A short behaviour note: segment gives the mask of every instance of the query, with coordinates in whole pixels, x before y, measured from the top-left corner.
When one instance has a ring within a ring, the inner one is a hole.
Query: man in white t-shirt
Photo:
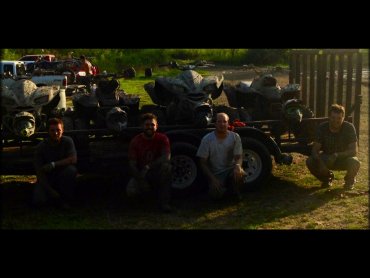
[[[225,195],[225,193],[229,191],[237,196],[239,200],[241,199],[240,190],[244,180],[245,173],[242,167],[242,158],[243,152],[241,140],[239,134],[228,130],[229,124],[229,116],[225,113],[217,113],[216,129],[203,137],[196,156],[200,158],[200,166],[208,180],[210,196],[215,199],[219,199]]]

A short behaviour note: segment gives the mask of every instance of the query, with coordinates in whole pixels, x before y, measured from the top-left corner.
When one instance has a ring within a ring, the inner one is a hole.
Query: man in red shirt
[[[158,125],[157,118],[154,114],[150,113],[142,115],[143,132],[134,137],[131,142],[129,148],[129,164],[131,173],[133,177],[129,182],[126,189],[127,194],[129,197],[154,189],[158,189],[159,206],[162,211],[167,212],[173,211],[169,205],[170,197],[170,192],[172,179],[170,159],[170,145],[168,137],[165,134],[157,132]]]

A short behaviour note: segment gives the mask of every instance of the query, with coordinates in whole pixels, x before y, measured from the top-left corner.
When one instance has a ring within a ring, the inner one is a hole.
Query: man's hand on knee
[[[244,170],[240,164],[236,164],[234,168],[234,176],[237,178],[239,178],[246,174]]]
[[[41,167],[41,171],[45,172],[43,173],[48,173],[52,171],[54,168],[55,170],[55,163],[53,162],[46,164]]]

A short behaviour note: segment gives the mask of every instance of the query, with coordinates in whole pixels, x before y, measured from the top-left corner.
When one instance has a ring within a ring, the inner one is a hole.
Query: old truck
[[[34,82],[37,86],[54,85],[60,86],[62,88],[67,88],[67,75],[41,75],[39,76],[26,74],[25,62],[21,61],[10,61],[2,60],[0,63],[0,74],[15,78],[19,78],[20,77],[29,79]]]

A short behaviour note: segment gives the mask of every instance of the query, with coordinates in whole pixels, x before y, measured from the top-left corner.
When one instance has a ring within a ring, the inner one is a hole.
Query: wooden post
[[[311,54],[309,55],[310,59],[310,77],[309,96],[308,94],[309,100],[309,106],[314,112],[315,110],[315,88],[315,60],[316,54]]]
[[[343,72],[344,64],[344,55],[342,54],[339,55],[338,70],[338,78],[337,95],[337,103],[343,105],[343,78],[344,70]]]
[[[352,103],[352,84],[353,68],[352,57],[353,59],[353,54],[348,54],[347,57],[347,69],[346,88],[346,102],[345,100],[346,106],[346,112],[348,111],[348,114],[345,115],[350,116],[349,113],[351,109]]]
[[[322,92],[322,55],[318,54],[320,55],[317,55],[317,70],[316,89],[316,106],[315,113],[317,117],[323,117],[321,109],[321,106],[322,96],[324,92]]]
[[[290,55],[289,64],[289,84],[290,84],[294,83],[294,79],[295,63],[295,59],[296,55],[297,54],[293,53]]]
[[[307,61],[308,55],[306,54],[302,54],[302,65],[303,71],[302,76],[301,93],[302,91],[301,99],[304,105],[307,105],[308,101],[307,103]]]
[[[330,57],[330,62],[329,69],[330,73],[329,80],[329,87],[328,92],[329,90],[328,106],[326,107],[330,107],[333,104],[334,100],[334,88],[335,70],[335,59],[336,55],[335,54],[331,54]]]
[[[301,84],[300,76],[301,76],[300,60],[300,56],[298,53],[296,56],[296,61],[295,76],[295,82],[293,83]]]
[[[321,73],[321,93],[320,109],[322,117],[323,116],[326,116],[326,107],[328,106],[327,101],[328,97],[327,96],[326,86],[327,80],[327,54],[322,54],[321,61],[322,72]]]
[[[355,94],[355,104],[354,119],[354,123],[357,133],[358,138],[358,142],[359,142],[360,132],[360,115],[361,111],[360,111],[362,99],[361,85],[362,83],[362,55],[361,53],[357,53],[356,69],[356,73]]]

